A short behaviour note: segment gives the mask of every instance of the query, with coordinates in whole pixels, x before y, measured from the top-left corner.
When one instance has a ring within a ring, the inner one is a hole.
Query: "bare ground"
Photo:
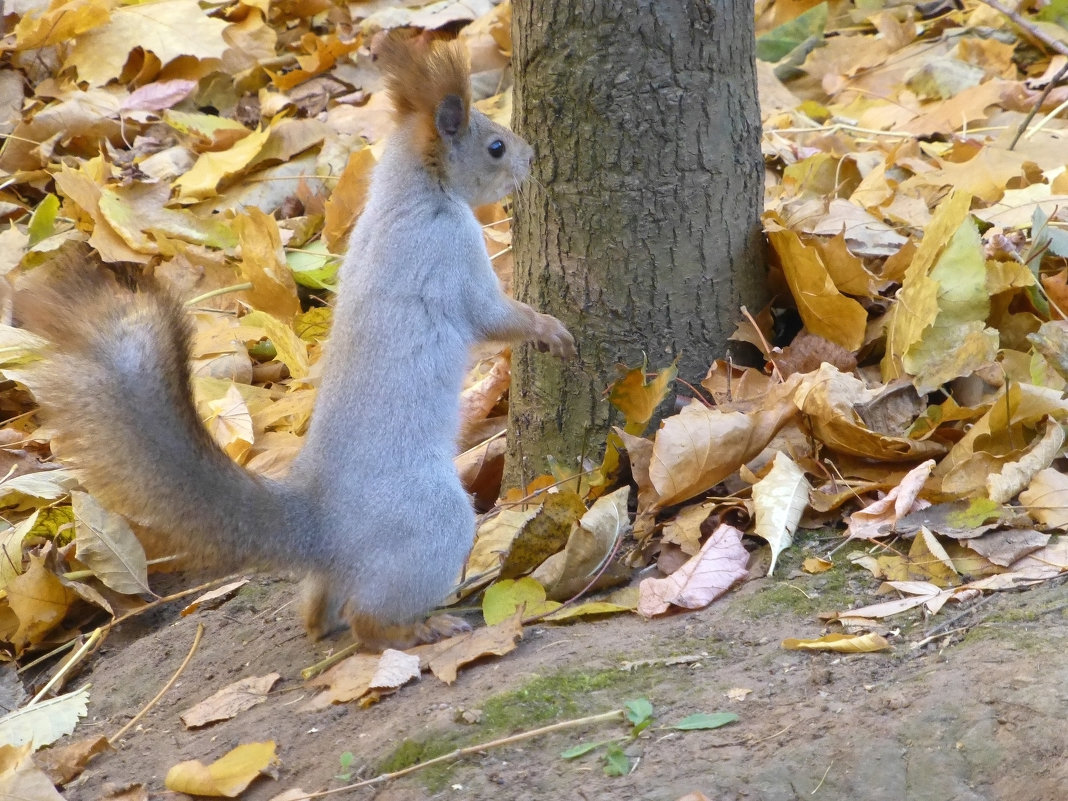
[[[312,792],[339,786],[340,756],[351,751],[353,780],[375,774],[405,741],[408,760],[566,719],[610,710],[639,695],[653,701],[658,723],[669,723],[696,712],[735,711],[740,721],[713,731],[674,732],[652,728],[625,748],[635,766],[628,777],[608,778],[597,756],[566,762],[558,754],[581,740],[606,739],[626,730],[611,722],[488,751],[375,788],[351,791],[339,797],[408,801],[419,799],[643,799],[670,801],[697,790],[711,799],[831,799],[937,801],[1058,801],[1068,796],[1068,726],[1068,616],[1060,582],[985,600],[929,645],[910,647],[961,610],[950,607],[933,620],[903,619],[892,652],[852,656],[785,651],[781,639],[822,633],[814,611],[832,609],[855,592],[869,602],[872,583],[855,576],[827,575],[751,582],[706,610],[655,621],[622,616],[564,626],[532,627],[514,653],[467,668],[450,687],[429,676],[366,710],[349,704],[314,713],[296,711],[309,693],[298,672],[347,640],[311,644],[304,636],[292,607],[293,583],[261,576],[223,607],[181,618],[177,604],[126,623],[93,658],[85,679],[92,682],[90,711],[76,735],[112,734],[154,696],[184,658],[199,622],[207,628],[201,646],[177,684],[113,752],[99,756],[64,794],[69,801],[97,799],[113,788],[140,781],[154,798],[175,797],[162,786],[168,767],[183,759],[214,760],[241,742],[275,740],[281,761],[276,780],[262,776],[241,797],[261,801],[293,787]],[[266,703],[203,730],[186,731],[178,714],[236,679],[276,671],[283,676]],[[624,662],[699,656],[696,661],[619,670]],[[456,722],[462,710],[484,710],[481,724]],[[752,690],[742,701],[726,697],[732,687]]]

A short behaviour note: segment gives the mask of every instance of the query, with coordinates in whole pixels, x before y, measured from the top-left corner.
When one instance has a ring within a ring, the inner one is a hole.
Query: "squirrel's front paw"
[[[547,351],[558,358],[572,358],[576,353],[573,337],[558,319],[550,315],[538,314],[537,323],[534,337],[536,341],[538,349],[543,352]]]

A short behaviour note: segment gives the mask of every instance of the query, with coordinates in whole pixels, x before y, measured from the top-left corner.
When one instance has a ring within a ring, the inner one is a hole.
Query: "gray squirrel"
[[[161,534],[165,541],[202,562],[267,565],[305,572],[303,618],[310,635],[321,636],[345,620],[365,648],[402,647],[462,631],[467,624],[445,615],[423,620],[457,580],[473,541],[474,511],[453,467],[460,392],[471,345],[480,340],[533,340],[559,358],[575,354],[573,339],[560,321],[503,295],[471,207],[498,200],[520,184],[529,172],[533,152],[527,142],[471,107],[468,58],[460,42],[438,42],[428,47],[390,35],[377,48],[398,123],[371,180],[367,203],[348,242],[317,401],[304,447],[285,478],[274,481],[250,473],[235,463],[216,445],[198,418],[189,386],[190,322],[178,299],[156,285],[120,288],[97,263],[58,265],[42,283],[16,294],[15,313],[19,323],[51,340],[48,358],[37,368],[33,388],[48,422],[58,431],[62,456],[79,469],[82,483],[106,506]]]

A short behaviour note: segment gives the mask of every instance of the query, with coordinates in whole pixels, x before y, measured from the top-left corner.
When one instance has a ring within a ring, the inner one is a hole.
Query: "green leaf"
[[[294,279],[297,283],[312,289],[335,290],[337,281],[336,276],[342,260],[328,251],[325,243],[319,240],[308,244],[298,250],[291,250],[286,255],[286,262],[293,274]]]
[[[605,742],[592,742],[590,743],[581,743],[565,750],[559,755],[565,759],[575,759],[584,755],[603,745]]]
[[[628,774],[630,770],[630,761],[618,744],[612,744],[604,755],[605,771],[606,776],[624,776]]]
[[[28,226],[29,246],[34,246],[54,233],[55,222],[60,203],[58,197],[49,193],[38,205],[33,212]]]
[[[675,724],[666,728],[677,730],[705,730],[718,728],[738,720],[738,715],[733,713],[698,713],[686,717]]]
[[[644,698],[639,698],[625,702],[624,707],[627,719],[634,725],[638,725],[652,719],[653,709],[651,702]]]
[[[806,43],[810,38],[823,36],[828,15],[828,5],[824,2],[801,14],[792,20],[757,38],[756,43],[756,57],[763,61],[776,62],[783,58],[796,48]]]
[[[524,616],[529,617],[553,611],[562,605],[558,602],[546,600],[545,588],[533,578],[524,577],[518,580],[508,579],[500,580],[487,588],[483,597],[482,611],[486,624],[493,625],[513,616],[522,605],[524,608]]]

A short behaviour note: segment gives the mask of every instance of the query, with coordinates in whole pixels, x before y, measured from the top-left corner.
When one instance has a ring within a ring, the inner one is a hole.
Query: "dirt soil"
[[[783,650],[783,638],[818,636],[823,630],[815,612],[872,600],[873,582],[846,578],[832,574],[752,581],[706,610],[653,621],[626,616],[530,629],[516,652],[466,668],[451,687],[428,675],[366,710],[349,703],[313,713],[295,711],[310,694],[298,672],[347,642],[347,635],[322,643],[308,642],[295,616],[293,582],[260,576],[220,608],[179,617],[180,602],[131,620],[113,634],[80,678],[92,682],[90,710],[75,735],[112,734],[153,697],[185,657],[199,622],[206,628],[200,648],[178,682],[115,751],[96,757],[81,778],[62,792],[69,801],[97,799],[117,787],[140,781],[154,798],[177,796],[163,788],[167,768],[183,759],[214,760],[242,742],[275,740],[281,761],[276,778],[259,777],[241,798],[264,801],[290,788],[314,791],[341,786],[341,754],[352,752],[351,781],[375,775],[391,756],[393,767],[558,720],[605,712],[643,695],[653,703],[658,725],[698,712],[735,711],[738,722],[716,730],[675,732],[652,727],[625,748],[635,767],[627,777],[609,778],[596,754],[572,762],[560,759],[561,751],[583,740],[604,740],[627,732],[613,721],[488,751],[375,788],[347,792],[339,797],[393,801],[432,799],[641,799],[672,801],[696,790],[717,801],[811,799],[942,801],[1060,801],[1068,796],[1068,615],[1060,582],[985,599],[928,644],[912,647],[963,610],[951,606],[932,619],[898,619],[893,652],[848,656]],[[276,671],[283,676],[264,704],[202,730],[186,731],[178,714],[238,678]],[[457,722],[463,710],[483,710],[481,723]],[[621,671],[623,663],[653,659],[651,666]],[[726,696],[735,687],[752,690],[742,701]],[[657,661],[683,656],[691,659],[672,665]]]

